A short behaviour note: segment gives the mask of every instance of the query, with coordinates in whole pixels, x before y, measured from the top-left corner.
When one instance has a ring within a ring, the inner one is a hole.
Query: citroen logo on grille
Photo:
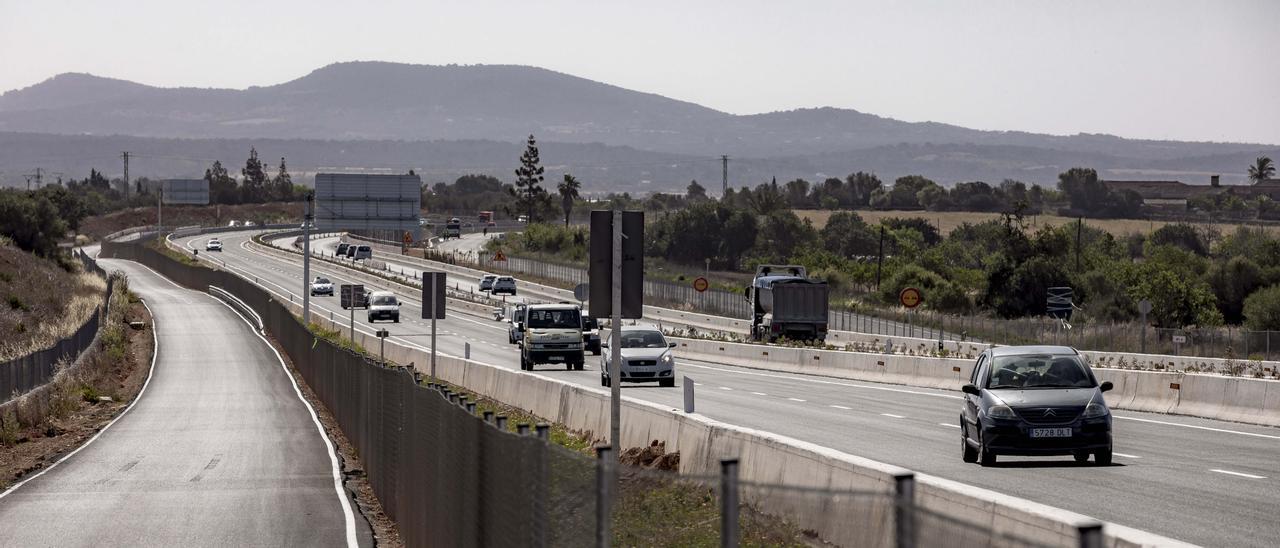
[[[1057,413],[1051,408],[1044,410],[1044,417],[1056,417]]]

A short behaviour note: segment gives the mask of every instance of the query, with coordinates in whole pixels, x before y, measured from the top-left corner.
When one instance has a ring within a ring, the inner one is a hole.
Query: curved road
[[[1280,454],[1280,429],[1195,418],[1126,411],[1115,412],[1115,466],[1079,466],[1068,458],[1002,458],[999,467],[985,468],[961,462],[958,423],[960,399],[957,392],[771,372],[681,358],[678,373],[696,379],[698,412],[714,419],[786,435],[842,451],[1194,543],[1207,545],[1270,546],[1280,535],[1280,520],[1274,519],[1274,508],[1280,505],[1280,479],[1275,471],[1275,455]],[[464,343],[470,343],[473,359],[507,369],[518,368],[516,347],[507,344],[505,324],[452,309],[448,320],[440,321],[439,351],[461,356]],[[240,274],[258,278],[259,284],[285,298],[301,287],[301,257],[284,258],[248,247],[248,233],[221,234],[226,251],[218,257]],[[379,323],[375,329],[357,315],[357,329],[370,333],[380,327],[390,330],[389,342],[422,348],[429,343],[416,299],[405,299],[401,324]],[[674,389],[645,385],[624,385],[625,395],[674,408],[682,407],[681,380]],[[564,371],[539,366],[539,372],[579,385],[599,387],[599,358],[588,357],[587,371]],[[314,260],[312,270],[342,284],[348,279],[340,268]],[[345,315],[334,298],[312,299],[315,309]],[[178,240],[182,245],[203,245],[204,236]]]
[[[135,262],[102,260],[103,268],[128,273],[131,289],[143,297],[155,316],[158,350],[150,379],[133,405],[97,437],[59,463],[0,495],[0,546],[371,546],[371,536],[363,518],[355,515],[341,484],[333,449],[272,348],[236,313],[209,295],[182,289]]]

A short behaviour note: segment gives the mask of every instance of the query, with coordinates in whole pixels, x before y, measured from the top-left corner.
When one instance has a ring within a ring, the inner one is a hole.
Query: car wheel
[[[1112,450],[1109,446],[1108,448],[1095,452],[1095,464],[1099,466],[1110,466],[1112,463],[1112,457],[1113,455]]]
[[[1086,451],[1075,451],[1073,454],[1074,461],[1078,463],[1083,463],[1088,461],[1090,454]]]
[[[962,421],[962,460],[966,463],[974,463],[978,461],[978,450],[974,448],[968,443],[967,429]]]
[[[393,323],[399,323],[399,319],[397,315],[396,317],[393,318]]]
[[[981,466],[993,466],[998,461],[995,453],[989,450],[981,433],[981,428],[979,424],[978,429],[979,429],[978,440],[979,444],[978,453],[978,459]]]
[[[602,374],[600,378],[601,382],[601,386],[603,386],[608,387],[609,385],[608,378]]]
[[[674,378],[671,379],[663,379],[659,380],[659,387],[675,387],[675,382]]]

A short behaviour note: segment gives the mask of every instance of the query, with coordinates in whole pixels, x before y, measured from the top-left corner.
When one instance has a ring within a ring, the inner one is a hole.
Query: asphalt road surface
[[[1274,514],[1280,503],[1280,475],[1276,468],[1280,445],[1280,429],[1195,418],[1124,411],[1114,413],[1115,465],[1108,467],[1075,464],[1070,458],[1001,457],[999,466],[987,468],[961,462],[958,422],[960,403],[958,392],[772,372],[690,360],[678,360],[677,371],[697,381],[697,411],[713,419],[790,436],[846,452],[1190,542],[1207,545],[1274,546],[1280,537],[1280,522]],[[464,343],[470,343],[473,359],[504,368],[518,369],[517,350],[507,343],[506,324],[452,309],[449,318],[440,322],[439,352],[461,356]],[[246,247],[247,233],[221,234],[226,250],[218,257],[241,274],[257,277],[261,285],[285,298],[301,289],[301,257],[287,259]],[[391,331],[390,342],[426,349],[429,342],[416,300],[406,300],[400,324],[380,323],[376,329],[357,316],[357,329],[369,333],[381,327]],[[683,379],[673,388],[659,388],[652,384],[624,385],[624,395],[680,409]],[[587,371],[566,371],[540,365],[538,373],[581,385],[599,387],[599,358],[588,356]],[[313,260],[313,271],[338,283],[349,283],[338,267]],[[335,298],[317,297],[311,306],[345,317]],[[204,236],[179,241],[203,246]]]
[[[102,260],[103,268],[127,272],[132,290],[143,297],[155,316],[159,348],[150,379],[135,404],[97,437],[64,460],[0,496],[0,546],[372,546],[370,532],[338,484],[337,461],[310,408],[304,403],[273,349],[227,306],[205,294],[181,289],[134,262]]]

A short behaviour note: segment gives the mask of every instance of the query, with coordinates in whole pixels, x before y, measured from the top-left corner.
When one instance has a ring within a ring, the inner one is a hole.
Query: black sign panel
[[[1071,287],[1048,287],[1047,292],[1046,312],[1050,317],[1070,320],[1073,309],[1073,291]]]
[[[432,319],[441,320],[445,319],[446,309],[446,272],[423,272],[422,319]],[[431,313],[434,308],[434,319]]]
[[[344,309],[364,309],[368,307],[367,296],[363,284],[344,284],[340,286],[340,306]]]
[[[589,274],[589,301],[590,315],[599,318],[610,317],[612,313],[613,229],[613,211],[591,211],[591,228]],[[638,319],[643,316],[643,296],[644,266],[643,262],[644,228],[643,212],[635,211],[622,212],[623,241],[622,246],[622,303],[621,318]]]

